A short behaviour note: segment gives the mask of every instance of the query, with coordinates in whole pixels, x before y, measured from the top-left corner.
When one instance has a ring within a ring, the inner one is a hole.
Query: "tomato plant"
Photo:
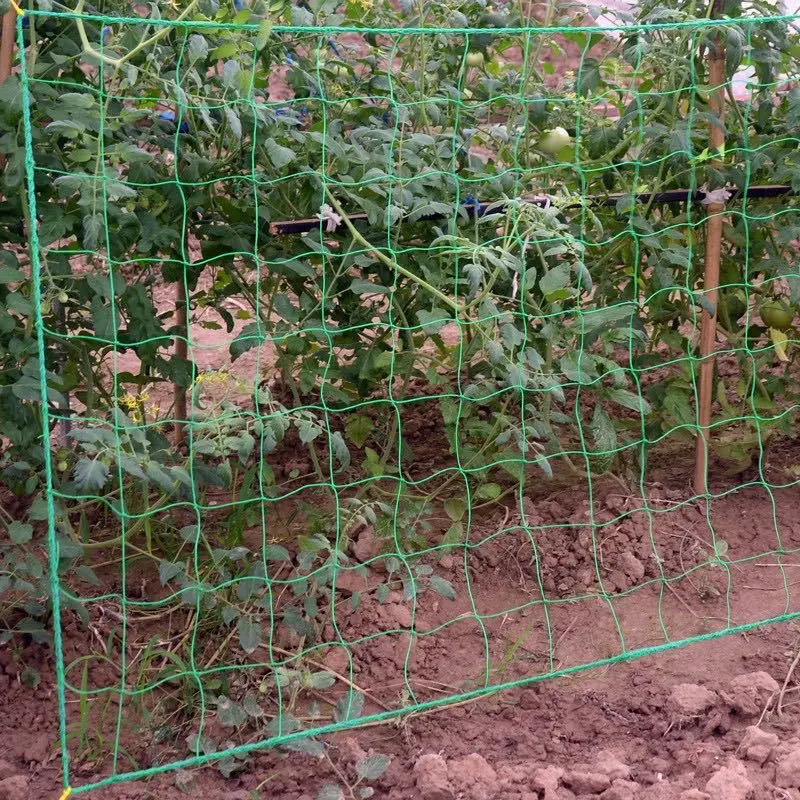
[[[122,558],[144,559],[181,601],[236,629],[244,652],[257,648],[255,618],[266,609],[258,589],[275,563],[299,576],[280,618],[299,636],[319,639],[333,594],[332,570],[348,561],[355,528],[372,526],[379,545],[370,557],[392,559],[377,593],[400,588],[410,600],[418,582],[447,598],[453,587],[414,556],[468,538],[472,511],[497,502],[528,481],[613,475],[622,481],[633,454],[696,430],[694,407],[700,315],[718,314],[720,347],[738,362],[737,378],[716,378],[716,429],[761,416],[760,426],[793,432],[793,327],[800,288],[795,261],[799,231],[795,201],[742,199],[748,186],[800,182],[797,137],[800,91],[782,81],[795,67],[797,36],[783,21],[706,24],[708,9],[695,2],[638,5],[635,25],[610,36],[586,27],[584,7],[550,1],[540,21],[527,4],[466,2],[377,4],[369,0],[182,4],[77,3],[78,18],[48,1],[26,18],[24,60],[29,79],[36,220],[29,219],[19,69],[0,87],[0,146],[5,190],[0,201],[0,438],[0,475],[6,489],[24,501],[0,549],[0,588],[23,594],[32,605],[6,627],[47,614],[42,560],[32,559],[34,524],[42,521],[43,464],[49,447],[62,565],[72,587],[97,582],[90,555],[127,544]],[[720,300],[716,308],[703,292],[704,204],[664,200],[664,192],[702,189],[705,198],[739,192],[726,208]],[[712,113],[706,55],[719,40],[726,48],[728,78],[745,68],[755,76],[745,100],[730,94],[724,121]],[[286,524],[283,543],[246,540],[278,503],[303,494],[303,533]],[[36,315],[44,331],[50,440],[43,442]],[[42,304],[34,308],[29,231],[38,227]],[[708,153],[708,126],[724,127],[725,147]],[[173,401],[173,386],[189,394],[189,419]],[[102,23],[81,11],[118,15]],[[770,16],[770,3],[754,3],[757,12]],[[403,578],[399,557],[413,559]]]

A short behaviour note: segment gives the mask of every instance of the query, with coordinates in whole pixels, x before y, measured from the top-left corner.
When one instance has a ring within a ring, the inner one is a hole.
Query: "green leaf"
[[[237,337],[230,344],[229,349],[232,360],[234,360],[246,352],[253,348],[262,345],[266,339],[259,322],[252,322],[245,326]]]
[[[302,27],[312,27],[315,23],[314,15],[305,7],[292,5],[291,10],[291,22],[293,26]]]
[[[463,499],[457,498],[449,498],[444,504],[445,511],[450,519],[454,522],[460,521],[464,516],[466,509],[466,505]]]
[[[390,588],[387,583],[382,583],[377,586],[375,594],[376,594],[376,598],[380,604],[385,603],[389,596],[390,592]]]
[[[441,543],[443,545],[452,545],[459,544],[463,541],[464,537],[463,523],[460,521],[455,521],[446,531]]]
[[[112,342],[116,340],[116,335],[117,329],[115,323],[119,322],[119,313],[115,314],[114,309],[111,303],[106,304],[99,295],[94,295],[91,300],[91,307],[93,324],[96,337],[105,341]]]
[[[237,623],[237,627],[240,645],[245,652],[250,653],[254,652],[259,646],[261,642],[261,628],[259,624],[252,621],[248,617],[240,616]]]
[[[480,499],[493,500],[498,498],[502,492],[502,485],[495,483],[487,483],[478,487],[475,493],[476,497]]]
[[[202,35],[194,34],[189,37],[188,52],[193,61],[201,60],[205,60],[209,52],[209,46],[207,40]]]
[[[617,449],[617,435],[613,422],[598,403],[595,408],[590,428],[595,444],[597,450],[609,454]]]
[[[226,106],[224,110],[229,129],[230,129],[233,135],[237,140],[241,140],[242,136],[242,126],[240,118],[232,106]]]
[[[363,780],[374,780],[380,777],[384,773],[391,763],[391,759],[387,756],[382,754],[372,754],[363,758],[356,762],[355,767],[356,772],[359,778]]]
[[[322,428],[318,426],[311,421],[310,420],[301,418],[296,421],[295,425],[298,430],[300,439],[302,443],[307,444],[316,439],[322,432]]]
[[[247,694],[242,701],[242,706],[247,715],[253,718],[258,718],[264,716],[265,713],[259,704],[257,699],[251,694]]]
[[[603,82],[600,71],[600,64],[595,58],[583,58],[579,70],[576,83],[576,90],[579,95],[584,96],[589,95],[600,87]]]
[[[103,214],[90,214],[83,217],[83,247],[88,250],[96,250],[103,230],[104,222]]]
[[[196,543],[200,530],[198,525],[194,524],[182,527],[179,531],[180,537],[185,541],[191,544]]]
[[[183,572],[184,570],[183,564],[166,561],[161,561],[159,564],[159,576],[162,587],[165,585],[171,580]]]
[[[90,492],[98,490],[104,487],[108,480],[110,472],[108,465],[97,459],[82,458],[76,464],[74,470],[73,478],[77,489],[82,492]]]
[[[260,23],[257,37],[255,41],[255,48],[258,53],[265,48],[272,31],[272,22],[269,18],[265,18]]]
[[[569,285],[570,279],[570,271],[568,266],[564,264],[560,264],[547,272],[542,276],[539,282],[540,289],[547,300],[551,302],[556,302],[563,292]],[[569,292],[566,296],[570,296]]]
[[[280,145],[273,138],[266,138],[265,143],[267,154],[273,166],[277,169],[281,169],[290,163],[295,159],[295,153],[290,148]]]
[[[241,727],[247,720],[247,715],[242,707],[225,696],[220,696],[217,700],[217,716],[218,720],[223,727]]]
[[[388,287],[382,286],[363,279],[353,279],[349,287],[350,291],[357,295],[382,295],[387,294],[391,291]]]
[[[22,272],[10,266],[2,266],[0,269],[0,284],[6,284],[14,282],[23,281],[25,277]]]
[[[425,333],[429,334],[435,334],[445,325],[452,321],[452,315],[442,309],[435,307],[431,311],[421,310],[417,311],[417,318],[422,326]]]
[[[79,565],[74,570],[75,575],[81,580],[91,585],[97,586],[101,585],[101,581],[93,570],[89,567],[85,565]]]
[[[364,704],[364,696],[359,692],[350,692],[341,698],[337,703],[334,712],[334,717],[335,721],[340,722],[356,719],[362,716]]]
[[[21,545],[26,543],[31,540],[33,533],[33,526],[26,523],[22,523],[18,521],[14,521],[8,525],[8,534],[14,544]]]
[[[264,557],[269,561],[290,561],[290,555],[287,549],[281,545],[273,544],[267,544],[264,549]]]
[[[227,42],[214,49],[211,55],[214,60],[225,60],[233,56],[239,52],[239,46],[237,42]]]
[[[636,412],[642,414],[649,414],[652,410],[650,404],[641,396],[627,390],[621,389],[615,389],[608,393],[609,399],[616,403]]]
[[[368,417],[363,415],[350,416],[345,426],[345,431],[347,436],[354,445],[359,448],[363,447],[370,435],[374,427],[372,420]]]
[[[316,800],[344,800],[344,794],[341,788],[336,784],[329,783],[322,786],[316,796]],[[293,11],[302,10],[297,7],[293,7]]]
[[[429,579],[430,588],[440,595],[450,600],[456,600],[456,593],[450,582],[436,575],[431,575]]]
[[[39,671],[27,665],[21,672],[20,679],[25,687],[31,689],[35,689],[40,685],[41,679],[41,675]]]
[[[584,331],[587,332],[608,324],[624,320],[628,321],[635,312],[637,306],[633,303],[621,303],[613,306],[585,312],[581,315]]]
[[[336,678],[328,672],[317,672],[309,675],[307,682],[309,687],[322,690],[327,689],[334,685],[336,682]]]
[[[23,294],[19,292],[10,292],[6,298],[6,305],[9,311],[13,311],[25,317],[33,315],[33,305],[29,299]]]
[[[325,750],[325,745],[321,742],[313,738],[304,738],[287,741],[282,747],[293,752],[303,753],[311,756],[317,758],[322,756]]]

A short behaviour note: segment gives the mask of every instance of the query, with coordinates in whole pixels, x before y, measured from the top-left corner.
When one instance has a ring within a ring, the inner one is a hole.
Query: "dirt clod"
[[[418,792],[421,800],[454,800],[455,793],[448,777],[448,767],[446,761],[441,755],[434,753],[429,753],[419,757],[414,766],[414,773]]]
[[[595,757],[594,768],[596,771],[606,775],[612,782],[618,779],[625,780],[630,778],[631,771],[629,767],[621,761],[612,753],[604,750],[599,752]]]
[[[714,706],[717,701],[717,695],[712,691],[698,684],[683,683],[674,687],[667,701],[667,706],[672,712],[680,717],[690,718],[700,716]]]
[[[0,781],[5,779],[14,775],[17,771],[13,765],[8,761],[4,759],[0,759]]]
[[[15,775],[0,781],[0,800],[27,800],[29,796],[28,791],[28,779],[21,775]]]
[[[577,793],[599,794],[610,788],[611,782],[608,776],[600,772],[588,772],[571,770],[564,773],[562,777],[562,782],[572,790]]]
[[[780,759],[777,766],[775,779],[776,785],[782,788],[796,788],[800,787],[800,747],[796,747],[790,751]]]
[[[410,608],[406,605],[398,603],[390,603],[385,606],[385,611],[397,626],[404,629],[410,629],[412,624],[412,613]]]
[[[695,788],[691,788],[681,793],[678,800],[710,800],[710,796],[705,792]]]
[[[773,750],[779,744],[779,739],[777,735],[760,729],[756,726],[749,726],[746,730],[741,744],[739,750],[747,759],[755,762],[760,765],[766,762],[769,758]]]
[[[367,562],[381,554],[381,546],[380,542],[376,536],[374,530],[370,525],[362,529],[352,546],[352,552],[356,559],[362,562]]]
[[[474,753],[463,758],[450,761],[447,765],[447,773],[452,785],[459,791],[459,796],[469,800],[490,800],[495,797],[498,789],[498,781],[496,772],[481,755]]]
[[[48,757],[51,741],[49,734],[40,734],[31,740],[24,750],[23,755],[24,760],[31,763],[41,763]]]
[[[743,763],[737,759],[731,758],[726,766],[718,770],[709,780],[705,788],[711,800],[751,800],[755,795],[754,786],[748,777],[747,770]]]
[[[779,685],[769,674],[763,671],[757,671],[737,676],[729,682],[729,692],[725,694],[734,709],[739,713],[752,716],[760,715],[772,694],[779,691]]]
[[[531,788],[544,800],[560,800],[562,796],[559,792],[559,784],[565,770],[555,766],[547,766],[549,767],[537,769],[533,774],[531,784]]]
[[[643,579],[645,574],[645,568],[642,562],[630,552],[623,552],[620,556],[620,567],[627,577],[637,583]]]
[[[641,788],[638,783],[623,779],[617,779],[612,782],[611,787],[601,794],[601,800],[636,800]]]

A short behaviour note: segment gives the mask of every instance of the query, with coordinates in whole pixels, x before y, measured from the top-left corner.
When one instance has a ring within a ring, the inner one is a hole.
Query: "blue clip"
[[[166,121],[175,122],[176,118],[175,112],[171,111],[163,111],[158,114],[159,118]],[[182,121],[179,128],[179,133],[189,133],[189,126],[186,121]]]
[[[337,47],[331,39],[330,40],[329,38],[328,43],[330,47],[334,53],[340,60],[344,60],[340,52]]]
[[[237,12],[242,10],[245,6],[245,4],[243,0],[233,0],[233,4],[234,8]]]
[[[470,193],[466,197],[462,202],[462,206],[463,205],[477,209],[480,205],[479,201]]]
[[[113,34],[113,31],[111,27],[106,25],[102,27],[101,33],[102,41],[104,45],[108,44]]]

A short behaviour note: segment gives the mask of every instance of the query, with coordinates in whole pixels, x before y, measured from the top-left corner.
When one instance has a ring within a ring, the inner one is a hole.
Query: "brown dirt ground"
[[[367,593],[356,613],[351,611],[346,589],[337,600],[337,622],[353,656],[353,683],[370,691],[366,712],[407,701],[409,692],[422,701],[479,685],[487,676],[491,683],[523,679],[621,653],[621,632],[627,650],[698,635],[798,609],[799,488],[772,489],[748,485],[712,500],[708,509],[686,503],[687,486],[652,483],[644,492],[653,514],[643,513],[643,499],[601,482],[591,503],[597,534],[591,538],[588,489],[577,485],[523,504],[525,521],[538,546],[541,586],[532,560],[531,539],[513,505],[473,524],[469,544],[433,563],[437,573],[453,582],[458,598],[451,602],[429,592],[419,595],[412,618],[396,593],[383,606]],[[678,725],[665,702],[674,684],[699,683],[728,697],[731,677],[762,669],[782,684],[799,641],[797,623],[788,622],[515,689],[433,713],[413,713],[396,722],[341,733],[327,740],[331,759],[348,775],[360,752],[374,750],[392,756],[391,768],[374,784],[377,798],[417,797],[412,767],[421,754],[433,752],[452,760],[478,752],[496,772],[487,795],[466,787],[460,797],[537,798],[531,776],[539,766],[590,763],[599,750],[610,750],[630,767],[642,797],[679,798],[681,789],[704,786],[711,774],[738,750],[745,726],[756,722],[767,698],[748,714],[723,703],[700,717]],[[57,797],[59,782],[56,711],[50,653],[45,646],[30,645],[20,654],[0,649],[0,680],[7,702],[0,720],[0,756],[12,771],[29,777],[29,798]],[[294,752],[270,751],[250,755],[243,771],[227,781],[211,766],[194,770],[188,791],[209,798],[239,798],[264,781],[262,796],[304,800],[336,776],[327,762]],[[150,780],[98,790],[98,797],[134,799],[183,797],[171,773]],[[186,755],[178,751],[154,751],[133,722],[130,730],[123,726],[123,744],[141,768]],[[66,623],[67,660],[97,649],[97,639],[107,632],[95,615],[90,632],[71,620]],[[783,717],[768,710],[761,725],[785,738],[800,724],[800,713],[788,694]],[[107,774],[108,766],[88,759],[72,764],[76,786]],[[771,792],[775,767],[769,761],[763,768],[750,764],[750,777],[760,791]],[[709,563],[712,530],[728,543],[727,566]],[[43,679],[36,691],[23,686],[18,676],[21,662],[39,668]],[[346,653],[332,649],[319,655],[330,669],[348,673]],[[225,737],[212,712],[207,715],[207,734]],[[340,695],[341,683],[322,696],[323,707]],[[667,577],[691,573],[667,585],[656,579],[662,571]],[[77,719],[76,700],[70,695],[69,719]],[[542,589],[548,600],[549,626],[541,605]],[[788,464],[797,452],[795,448],[780,455]],[[599,570],[594,569],[591,549],[596,548]]]

